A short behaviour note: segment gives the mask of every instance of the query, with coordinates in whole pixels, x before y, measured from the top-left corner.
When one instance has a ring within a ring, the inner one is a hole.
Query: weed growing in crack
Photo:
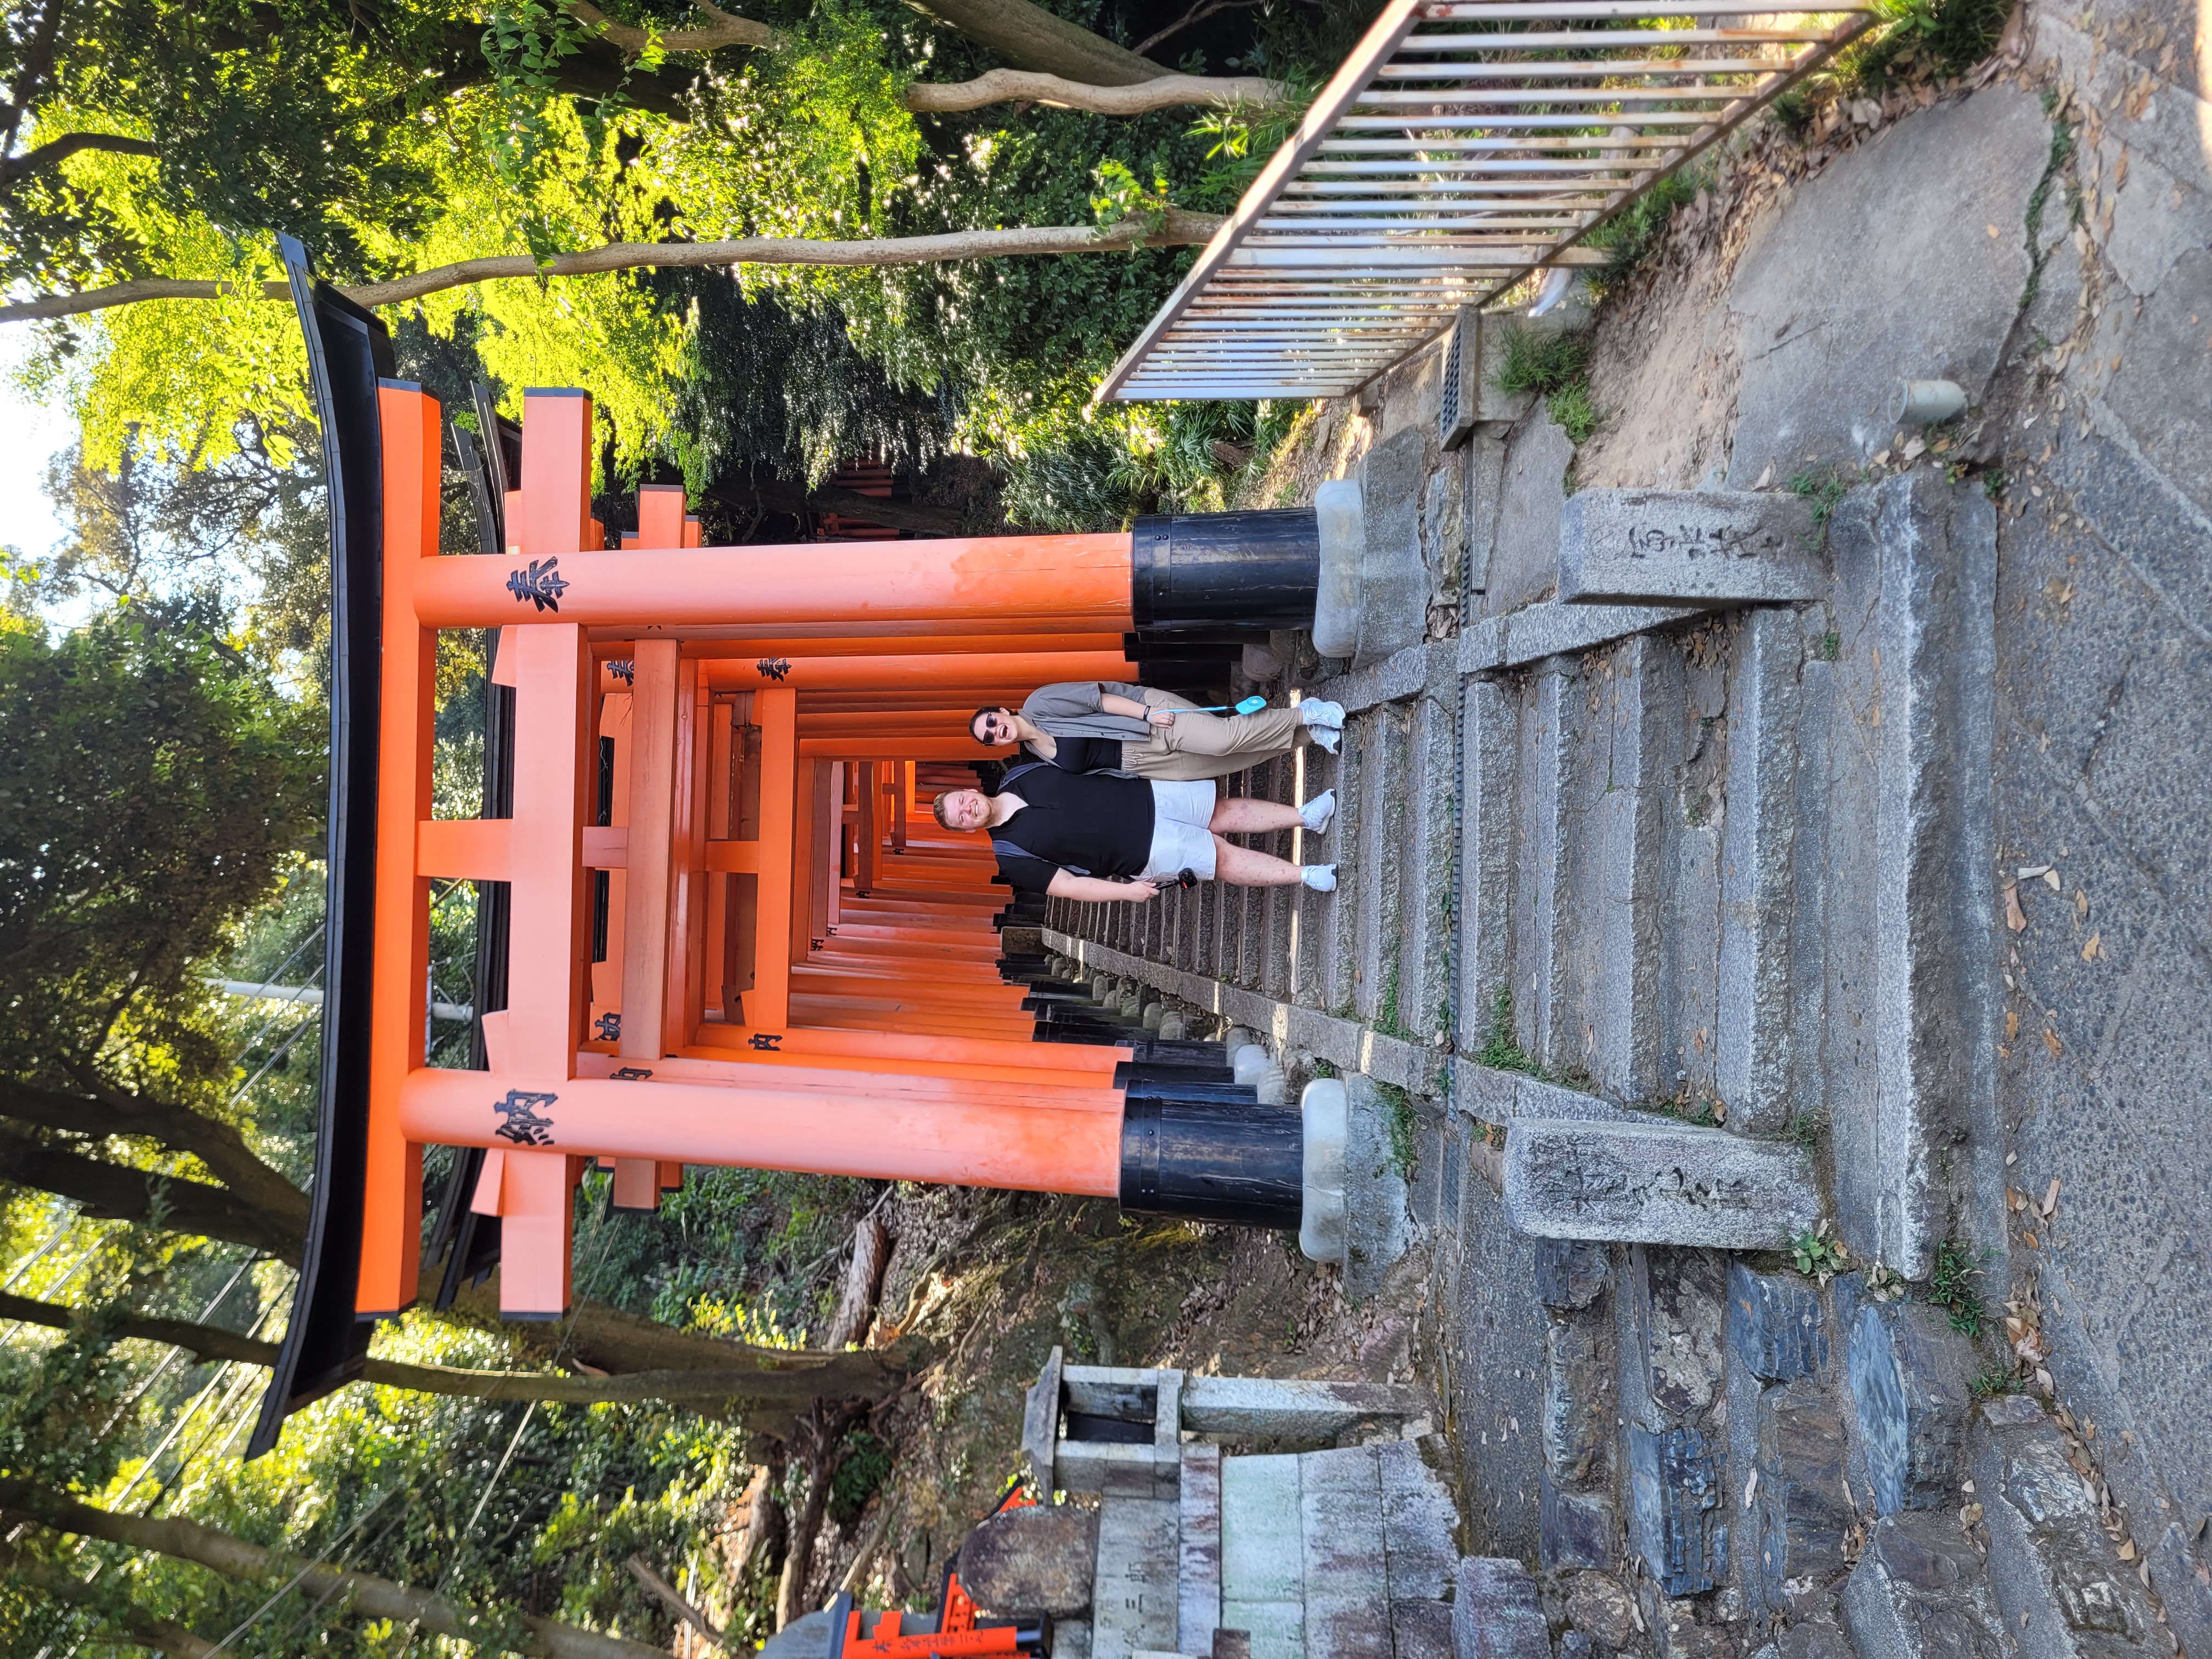
[[[1824,1218],[1815,1228],[1801,1232],[1792,1242],[1789,1249],[1797,1270],[1825,1285],[1838,1273],[1848,1270],[1850,1253],[1841,1240],[1828,1237],[1829,1222]]]
[[[1596,1080],[1586,1066],[1575,1061],[1555,1070],[1520,1046],[1515,1035],[1510,988],[1501,985],[1493,1001],[1492,1027],[1484,1048],[1474,1057],[1478,1063],[1493,1069],[1523,1073],[1541,1081],[1591,1094],[1598,1092]]]
[[[2052,117],[2052,139],[2045,168],[2028,198],[2025,217],[2027,240],[2031,269],[2019,307],[2024,313],[2039,295],[2047,252],[2043,245],[2042,225],[2052,186],[2064,181],[2069,224],[2083,223],[2084,210],[2078,186],[2066,173],[2077,143],[2073,125],[2057,114],[2055,102],[2046,96],[2045,112]]]
[[[1612,255],[1612,264],[1592,283],[1595,298],[1656,247],[1675,210],[1690,204],[1717,179],[1717,162],[1705,159],[1661,179],[1584,240],[1585,245],[1604,250]]]
[[[1879,95],[1893,84],[1960,75],[1995,51],[2012,8],[2011,0],[1873,0],[1879,21],[1820,69],[1775,100],[1773,109],[1784,125],[1802,135],[1819,111],[1837,98]]]
[[[1789,1135],[1797,1144],[1809,1152],[1816,1150],[1828,1127],[1828,1120],[1826,1113],[1815,1109],[1794,1113],[1789,1125]]]
[[[1974,1377],[1971,1385],[1972,1395],[1978,1400],[1986,1400],[2021,1392],[2022,1380],[2005,1366],[1993,1365],[1984,1370]]]
[[[1516,325],[1505,331],[1502,363],[1492,382],[1498,389],[1509,394],[1524,392],[1547,395],[1560,390],[1586,373],[1592,343],[1586,335]]]
[[[1385,1110],[1392,1165],[1402,1179],[1413,1181],[1419,1167],[1419,1123],[1405,1088],[1376,1079],[1372,1085]]]
[[[1591,349],[1588,336],[1518,326],[1504,335],[1504,361],[1492,383],[1508,393],[1528,392],[1544,397],[1548,414],[1577,446],[1587,441],[1599,424],[1602,415],[1589,392],[1587,374]]]
[[[1549,394],[1545,402],[1551,419],[1565,431],[1573,444],[1579,446],[1593,436],[1600,423],[1601,413],[1590,393],[1587,379],[1578,379]]]
[[[1476,1057],[1479,1063],[1493,1069],[1514,1072],[1545,1079],[1548,1070],[1540,1061],[1519,1046],[1514,1033],[1513,1007],[1510,988],[1501,984],[1493,1000],[1492,1026],[1486,1044]]]
[[[1981,1258],[1954,1239],[1940,1245],[1927,1293],[1929,1302],[1945,1310],[1952,1329],[1970,1337],[1980,1336],[1986,1316],[1983,1301],[1972,1281],[1982,1276]]]
[[[1832,465],[1822,471],[1803,470],[1790,477],[1788,487],[1793,494],[1813,503],[1814,537],[1823,536],[1834,512],[1854,482],[1840,468]]]
[[[1401,1010],[1401,981],[1400,963],[1394,954],[1389,967],[1375,1021],[1375,1029],[1382,1034],[1402,1040],[1410,1040],[1411,1033],[1402,1024]]]
[[[1710,1094],[1693,1096],[1686,1085],[1682,1093],[1674,1097],[1654,1103],[1649,1109],[1658,1114],[1695,1127],[1720,1127],[1725,1123],[1725,1105]]]

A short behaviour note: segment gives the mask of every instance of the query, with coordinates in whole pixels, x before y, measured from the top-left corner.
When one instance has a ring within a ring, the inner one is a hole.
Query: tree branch
[[[117,1616],[116,1635],[135,1645],[152,1649],[173,1659],[208,1659],[217,1651],[216,1645],[173,1620],[158,1617],[135,1605],[126,1605]],[[58,1601],[106,1610],[109,1601],[90,1583],[55,1571],[46,1564],[25,1561],[18,1551],[0,1549],[0,1562],[4,1562],[9,1577],[20,1583],[27,1584]]]
[[[400,304],[474,282],[603,273],[632,269],[754,264],[872,268],[989,258],[1115,251],[1133,247],[1202,245],[1223,222],[1221,216],[1170,207],[1156,231],[1133,217],[1112,226],[1034,227],[963,231],[911,237],[847,240],[756,238],[696,243],[623,243],[555,256],[542,268],[527,255],[493,256],[459,262],[388,281],[347,287],[340,290],[365,307]],[[77,315],[156,299],[212,300],[244,290],[239,283],[158,277],[0,307],[0,323]],[[260,284],[264,299],[289,301],[289,285],[271,281]]]
[[[1207,17],[1224,9],[1244,9],[1260,3],[1260,0],[1205,0],[1181,17],[1164,26],[1132,49],[1140,54],[1148,53],[1158,44]]]
[[[153,157],[161,155],[159,146],[149,141],[104,133],[78,132],[64,135],[17,155],[0,158],[0,181],[19,178],[40,167],[54,165],[76,154],[87,150]]]
[[[490,1373],[370,1359],[364,1374],[371,1382],[433,1394],[500,1400],[593,1403],[670,1399],[702,1409],[750,1401],[793,1402],[823,1397],[881,1400],[927,1361],[927,1347],[917,1343],[848,1353],[760,1348],[690,1333],[586,1299],[561,1328],[573,1357],[611,1376],[589,1379],[546,1373]],[[83,1157],[0,1127],[0,1178],[74,1199],[88,1218],[125,1219],[246,1246],[297,1267],[302,1259],[304,1231],[249,1204],[235,1191]],[[172,1343],[210,1358],[270,1365],[276,1348],[210,1328],[134,1316],[122,1334]],[[453,1311],[497,1329],[501,1328],[495,1282],[463,1287]],[[46,1324],[68,1323],[65,1309],[42,1317],[34,1300],[0,1296],[0,1316]],[[502,1328],[526,1343],[548,1327],[509,1325]]]
[[[348,1595],[355,1609],[375,1619],[416,1622],[432,1633],[507,1645],[498,1634],[500,1625],[465,1603],[362,1572],[314,1564],[300,1569],[292,1559],[216,1529],[183,1519],[136,1516],[98,1509],[24,1480],[0,1480],[0,1506],[54,1528],[197,1563],[230,1577],[264,1581],[300,1574],[298,1582],[308,1595]],[[666,1659],[665,1650],[529,1613],[520,1615],[529,1633],[519,1650],[551,1659]]]
[[[585,1405],[666,1401],[706,1407],[750,1401],[805,1401],[824,1397],[879,1399],[895,1389],[918,1344],[881,1352],[816,1352],[746,1348],[723,1343],[722,1364],[714,1369],[662,1369],[600,1377],[423,1365],[369,1358],[362,1379],[374,1384],[450,1397]],[[189,1321],[126,1314],[108,1322],[117,1337],[152,1340],[183,1349],[202,1360],[275,1367],[279,1345]],[[82,1310],[0,1291],[0,1318],[66,1330]],[[754,1362],[732,1366],[736,1358]]]
[[[242,1194],[226,1188],[82,1156],[0,1127],[0,1177],[76,1200],[88,1217],[155,1224],[169,1230],[242,1244],[297,1266],[301,1258],[305,1231],[247,1202]]]
[[[1135,84],[1103,86],[1079,83],[1052,74],[997,68],[964,83],[914,83],[907,92],[907,107],[915,112],[943,112],[969,110],[1002,101],[1032,101],[1112,116],[1133,116],[1164,108],[1188,105],[1229,106],[1239,104],[1269,106],[1283,101],[1289,94],[1285,85],[1259,76],[1223,77],[1164,75]]]
[[[1096,85],[1130,85],[1160,76],[1163,67],[1027,0],[924,0],[923,7],[969,40],[984,46],[1016,69],[1038,70]]]
[[[701,29],[665,31],[657,35],[659,46],[666,52],[708,53],[726,46],[771,47],[781,38],[766,25],[726,14],[705,0],[693,2],[714,21],[711,27]],[[586,0],[561,0],[566,9],[580,21],[593,26],[603,38],[633,58],[643,52],[654,39],[645,29],[617,21]]]
[[[87,1135],[143,1138],[198,1158],[219,1180],[252,1205],[276,1218],[304,1237],[309,1215],[307,1196],[253,1153],[237,1128],[186,1108],[103,1089],[81,1095],[63,1095],[0,1079],[0,1116],[44,1127]]]
[[[677,1617],[702,1632],[715,1646],[731,1651],[723,1632],[718,1629],[672,1584],[653,1570],[641,1553],[634,1553],[625,1564],[634,1577]]]

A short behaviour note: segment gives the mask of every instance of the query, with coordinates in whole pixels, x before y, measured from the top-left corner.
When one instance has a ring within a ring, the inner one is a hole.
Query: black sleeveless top
[[[1025,805],[990,831],[1000,873],[1018,890],[1045,891],[1055,871],[1103,878],[1134,878],[1149,860],[1154,823],[1154,805],[1151,784],[1142,780],[1093,772],[1076,772],[1033,759],[1010,769],[1000,789],[1022,799]],[[1073,740],[1060,740],[1064,753]]]

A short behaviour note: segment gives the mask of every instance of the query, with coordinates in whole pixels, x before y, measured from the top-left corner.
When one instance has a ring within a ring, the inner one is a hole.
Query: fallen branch
[[[1135,246],[1169,246],[1204,244],[1223,222],[1220,216],[1170,207],[1156,230],[1133,217],[1112,226],[1027,227],[854,240],[753,238],[696,243],[622,243],[551,257],[542,267],[528,255],[490,256],[453,264],[387,281],[344,287],[341,291],[364,307],[398,304],[477,282],[605,273],[633,269],[755,264],[865,268],[1121,250]],[[77,315],[152,300],[213,300],[247,291],[250,285],[210,280],[157,278],[0,306],[0,323]],[[272,281],[258,285],[264,300],[289,300],[289,284]]]
[[[854,1229],[852,1255],[840,1299],[820,1346],[833,1353],[864,1340],[872,1323],[890,1251],[890,1236],[884,1224],[872,1214],[864,1218]]]
[[[1164,108],[1191,105],[1219,106],[1270,106],[1285,100],[1289,91],[1283,84],[1258,76],[1211,77],[1170,74],[1129,85],[1101,86],[1080,83],[1051,74],[996,68],[969,81],[954,83],[915,83],[908,88],[905,100],[910,112],[935,113],[963,111],[1005,101],[1031,101],[1112,116],[1134,116]]]
[[[307,1593],[330,1598],[346,1593],[355,1610],[374,1619],[415,1622],[429,1633],[506,1644],[502,1620],[489,1620],[463,1602],[362,1572],[315,1564],[301,1568],[287,1557],[212,1528],[181,1519],[136,1516],[98,1509],[22,1480],[0,1480],[0,1509],[56,1529],[197,1563],[230,1577],[259,1581],[291,1577]],[[525,1613],[520,1618],[530,1633],[519,1650],[550,1659],[667,1659],[664,1650]]]

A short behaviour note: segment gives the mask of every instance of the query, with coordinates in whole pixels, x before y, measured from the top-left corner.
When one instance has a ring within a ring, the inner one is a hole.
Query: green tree
[[[205,1019],[206,996],[188,970],[221,951],[237,916],[270,894],[286,860],[319,842],[325,805],[320,724],[311,707],[283,700],[231,642],[223,612],[201,594],[114,609],[56,641],[17,612],[0,622],[0,1074],[20,1086],[118,1098],[152,1085],[191,1097],[220,1083],[226,1057]]]

